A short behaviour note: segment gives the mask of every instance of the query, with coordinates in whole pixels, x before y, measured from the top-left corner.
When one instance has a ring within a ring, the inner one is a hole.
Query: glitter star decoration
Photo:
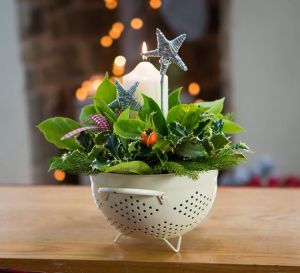
[[[160,57],[160,63],[161,65],[160,72],[162,75],[166,74],[168,68],[171,63],[175,64],[182,69],[182,70],[187,71],[187,67],[178,54],[178,52],[180,48],[186,37],[186,34],[182,34],[174,39],[172,40],[168,40],[159,28],[156,29],[157,41],[157,49],[148,51],[144,53],[142,53],[143,56],[148,57]]]
[[[109,104],[110,107],[115,108],[120,108],[121,111],[123,111],[129,107],[129,105],[132,110],[140,111],[142,107],[140,103],[138,102],[134,96],[134,94],[139,84],[138,82],[134,83],[130,88],[126,90],[120,83],[117,79],[115,79],[115,83],[117,90],[117,98]]]

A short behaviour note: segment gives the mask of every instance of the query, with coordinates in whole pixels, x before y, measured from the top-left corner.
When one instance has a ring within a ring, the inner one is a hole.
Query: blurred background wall
[[[1,86],[0,95],[0,122],[1,126],[0,133],[0,183],[31,183],[31,172],[29,131],[27,109],[25,100],[24,85],[24,76],[22,67],[20,46],[17,29],[17,14],[15,2],[10,0],[0,0],[0,82]]]
[[[233,0],[229,16],[230,23],[229,32],[229,52],[232,97],[230,97],[238,121],[247,129],[247,133],[240,135],[251,147],[255,153],[252,157],[254,159],[266,153],[272,156],[279,169],[279,173],[289,173],[300,174],[300,167],[300,87],[300,18],[299,14],[300,8],[300,1],[296,0],[283,1],[279,0]]]

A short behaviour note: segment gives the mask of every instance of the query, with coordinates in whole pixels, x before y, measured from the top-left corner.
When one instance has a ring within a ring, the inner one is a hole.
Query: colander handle
[[[99,194],[100,193],[107,193],[108,195],[111,193],[120,194],[135,195],[146,196],[150,196],[157,197],[161,204],[166,198],[166,194],[164,192],[160,191],[145,189],[127,188],[116,188],[106,187],[102,187],[98,189]]]

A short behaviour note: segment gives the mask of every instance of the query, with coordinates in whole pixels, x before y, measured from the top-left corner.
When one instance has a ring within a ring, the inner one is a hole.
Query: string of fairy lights
[[[143,18],[135,17],[130,20],[129,25],[125,25],[124,23],[118,21],[113,23],[110,28],[106,34],[99,38],[99,44],[104,48],[109,48],[119,39],[126,28],[130,28],[136,31],[142,30],[144,23],[142,19]],[[104,75],[100,74],[92,76],[88,79],[82,82],[81,86],[76,90],[75,95],[76,99],[82,102],[93,96],[96,91],[98,86],[102,82]],[[112,75],[113,75],[110,79],[113,81],[115,77],[121,80],[123,75],[125,71],[126,62],[126,58],[120,55],[115,57],[112,66]],[[189,83],[187,90],[191,96],[196,96],[200,94],[201,88],[200,84],[195,81]],[[118,8],[118,0],[104,0],[105,7],[109,10],[113,10]],[[160,9],[162,5],[162,0],[149,0],[148,3],[150,8],[156,10]],[[53,174],[55,180],[59,182],[64,180],[66,175],[63,171],[59,170],[55,170]],[[203,100],[200,99],[196,99],[195,102],[199,102]]]

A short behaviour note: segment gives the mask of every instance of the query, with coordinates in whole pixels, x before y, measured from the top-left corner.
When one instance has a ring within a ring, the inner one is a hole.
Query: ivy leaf
[[[169,110],[170,109],[175,106],[181,104],[180,96],[182,89],[182,87],[180,87],[176,89],[171,92],[168,97],[169,106]]]
[[[80,118],[79,116],[80,121],[85,121],[89,119],[92,115],[97,114],[97,111],[94,105],[92,104],[88,105],[87,105],[82,108],[80,114]]]
[[[112,124],[117,120],[117,116],[116,115],[108,106],[105,102],[105,101],[98,97],[95,97],[94,100],[95,106],[97,111],[98,111],[103,114],[107,118],[110,123],[111,124]]]
[[[167,123],[177,122],[188,129],[192,129],[198,126],[200,109],[195,105],[193,104],[183,104],[175,106],[168,112],[167,120]]]
[[[207,156],[207,153],[203,146],[199,143],[185,142],[176,147],[176,153],[181,156],[187,158],[192,158],[203,157]]]
[[[147,164],[141,161],[132,161],[128,162],[123,162],[110,167],[105,168],[104,171],[107,173],[120,173],[125,174],[129,173],[142,174],[149,174],[153,173],[153,171],[151,167]]]
[[[118,120],[114,125],[114,133],[123,138],[128,139],[137,139],[139,138],[141,133],[148,128],[149,128],[149,125],[143,121],[141,120],[135,119],[131,119],[129,120]]]
[[[230,120],[223,119],[224,125],[222,131],[225,133],[230,134],[239,133],[245,131],[245,129],[240,126],[236,123]]]
[[[51,142],[52,143],[57,147],[63,149],[75,150],[76,149],[81,147],[79,143],[73,138],[62,140],[61,139],[65,134],[80,127],[80,124],[72,119],[60,117],[54,117],[56,118],[51,118],[44,121],[37,126],[37,127],[43,134],[47,141]]]
[[[208,109],[207,112],[215,114],[217,114],[221,113],[223,109],[224,103],[225,98],[221,98],[221,99],[213,101],[207,102],[202,102],[197,104],[201,107],[207,108]]]
[[[168,130],[167,126],[166,121],[160,108],[155,101],[151,98],[143,94],[142,94],[144,102],[142,109],[139,113],[139,116],[143,121],[147,121],[152,120],[153,124],[155,128],[154,129],[162,136],[167,136],[168,134]]]
[[[108,104],[114,100],[116,99],[116,86],[109,80],[108,73],[106,73],[104,78],[102,82],[98,87],[96,92],[94,96],[94,99],[99,99],[103,100],[106,104]]]

